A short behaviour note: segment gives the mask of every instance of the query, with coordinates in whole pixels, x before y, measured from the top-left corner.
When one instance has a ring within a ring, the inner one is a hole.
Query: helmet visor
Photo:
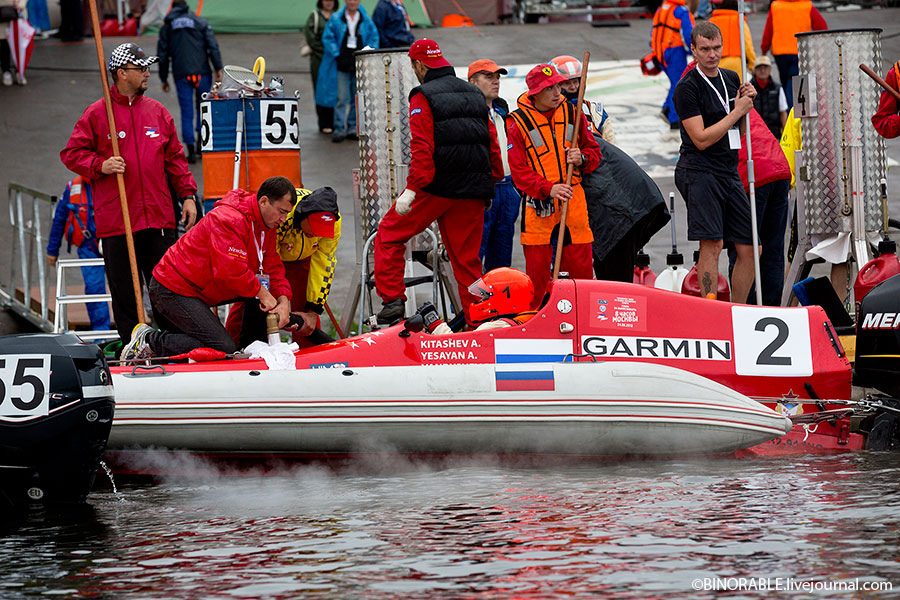
[[[490,286],[484,282],[483,278],[480,278],[468,287],[468,292],[475,296],[479,297],[483,300],[489,298],[492,294]]]

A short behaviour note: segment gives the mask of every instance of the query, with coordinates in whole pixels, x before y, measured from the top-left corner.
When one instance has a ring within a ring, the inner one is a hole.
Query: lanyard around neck
[[[697,67],[698,72],[700,75],[713,90],[723,107],[727,115],[730,111],[728,102],[719,92],[704,73]],[[718,74],[723,86],[723,88],[727,99],[727,88],[725,84],[721,69],[719,69]]]
[[[257,241],[255,230],[255,224],[253,227],[253,237],[256,248],[259,264],[259,270],[261,274],[263,271],[263,258],[264,254],[263,250],[265,235],[265,231],[261,231],[259,241]]]

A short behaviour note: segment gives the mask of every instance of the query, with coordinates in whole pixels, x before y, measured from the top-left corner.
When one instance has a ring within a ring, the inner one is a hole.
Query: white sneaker
[[[2,84],[5,86],[10,86],[13,84],[13,80],[12,75],[9,71],[5,71],[2,75]]]
[[[140,323],[133,329],[130,342],[122,349],[121,356],[122,361],[128,363],[138,362],[149,358],[153,356],[153,352],[146,337],[155,330],[151,327],[143,323]]]
[[[18,75],[17,73],[16,78],[16,83],[21,86],[23,86],[27,85],[27,80],[24,75]]]

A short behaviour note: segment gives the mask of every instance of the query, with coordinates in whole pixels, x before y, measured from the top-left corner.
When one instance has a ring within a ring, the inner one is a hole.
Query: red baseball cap
[[[555,66],[551,64],[539,64],[530,70],[525,77],[525,81],[528,88],[528,95],[533,96],[550,86],[567,81],[567,78],[559,74]]]
[[[412,44],[407,55],[412,59],[422,61],[428,68],[435,68],[451,66],[449,62],[444,58],[438,44],[433,40],[427,38],[418,40]]]
[[[508,71],[504,68],[499,67],[495,62],[489,59],[479,59],[469,65],[467,78],[471,78],[475,74],[480,72],[497,73],[504,75],[508,74]]]
[[[316,212],[310,214],[306,217],[311,231],[316,237],[335,238],[335,228],[336,216],[329,212]]]

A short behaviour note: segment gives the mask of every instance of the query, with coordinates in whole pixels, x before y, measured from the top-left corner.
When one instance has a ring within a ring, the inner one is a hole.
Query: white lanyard
[[[262,248],[264,245],[265,231],[261,231],[259,242],[257,242],[255,231],[255,224],[253,227],[253,237],[258,257],[259,265],[259,272],[263,274],[263,258],[264,254]]]
[[[700,75],[712,89],[716,95],[722,105],[724,109],[726,114],[730,113],[729,105],[726,99],[723,99],[722,95],[719,92],[703,72],[697,67],[698,72]],[[724,81],[724,77],[722,75],[721,68],[718,73],[719,77],[722,82],[723,88],[727,98],[727,88]]]

